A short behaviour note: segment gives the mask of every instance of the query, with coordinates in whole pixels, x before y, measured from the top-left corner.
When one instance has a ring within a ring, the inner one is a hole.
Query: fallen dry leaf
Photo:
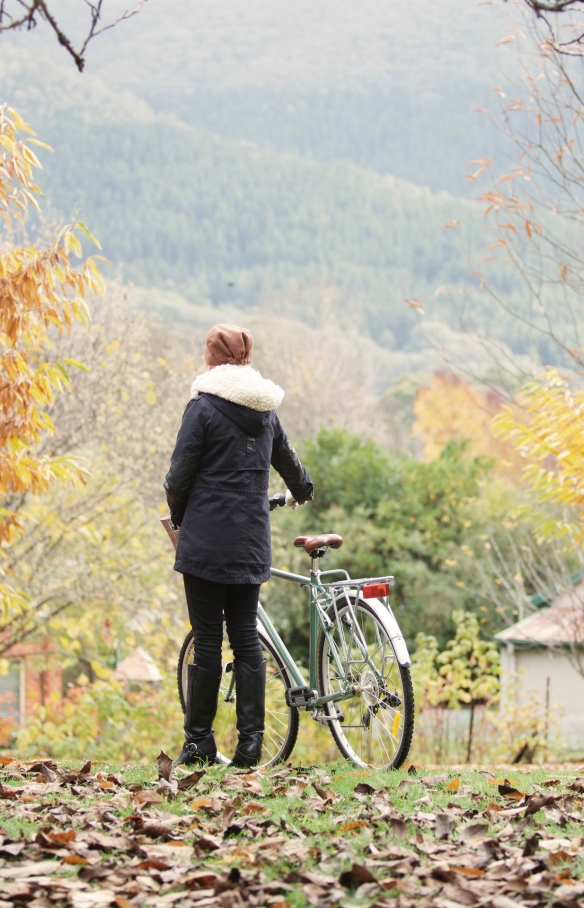
[[[531,797],[525,811],[525,817],[531,816],[543,808],[554,804],[556,799],[552,796],[535,796]]]
[[[475,878],[479,878],[485,875],[485,871],[475,867],[471,867],[462,866],[458,867],[451,867],[452,871],[455,873],[461,874],[465,876]]]
[[[74,829],[62,832],[50,832],[49,837],[50,841],[59,844],[66,844],[75,841],[76,837],[76,833]]]
[[[133,800],[143,805],[153,805],[160,804],[164,801],[162,795],[156,791],[149,789],[143,789],[133,794]]]
[[[421,777],[419,781],[423,784],[430,788],[433,788],[437,786],[442,784],[448,780],[448,776],[447,773],[441,773],[433,776]]]
[[[220,802],[215,802],[212,798],[208,797],[201,797],[196,799],[189,804],[191,810],[196,811],[203,809],[208,810],[216,810],[220,809]]]
[[[157,758],[158,774],[158,780],[162,779],[170,783],[173,773],[173,761],[162,749]]]
[[[478,823],[474,824],[471,824],[461,828],[458,835],[460,842],[472,842],[482,838],[485,838],[488,832],[489,827],[487,823]]]
[[[366,821],[362,820],[355,820],[350,822],[342,824],[339,828],[339,832],[343,833],[356,830],[362,827],[365,827],[369,825]]]
[[[375,794],[377,790],[370,784],[361,782],[357,784],[353,790],[353,795],[371,795]]]
[[[501,795],[508,799],[510,799],[518,802],[529,796],[527,793],[518,791],[517,789],[511,786],[506,782],[505,783],[498,785],[498,790]]]
[[[439,813],[436,815],[435,830],[437,839],[442,840],[447,839],[454,828],[456,824],[456,819],[451,813]]]
[[[129,899],[122,895],[117,895],[115,898],[115,905],[119,908],[135,908],[135,903],[131,902]]]
[[[183,791],[189,790],[197,785],[201,778],[206,774],[206,770],[202,769],[201,770],[192,772],[192,773],[178,781],[178,790]]]
[[[349,871],[342,872],[339,878],[340,885],[346,888],[355,889],[365,883],[377,883],[376,879],[366,867],[354,863]]]
[[[391,831],[394,836],[399,839],[405,839],[408,834],[408,827],[407,823],[404,819],[396,817],[392,817],[389,821]]]

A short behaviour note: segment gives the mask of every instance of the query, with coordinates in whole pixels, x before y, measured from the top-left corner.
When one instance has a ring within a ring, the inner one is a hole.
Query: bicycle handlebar
[[[286,498],[285,494],[281,493],[273,496],[268,499],[269,503],[269,510],[272,511],[279,508],[284,507],[286,503]]]

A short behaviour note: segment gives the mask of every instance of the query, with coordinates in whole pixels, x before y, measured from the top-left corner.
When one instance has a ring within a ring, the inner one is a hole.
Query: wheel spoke
[[[397,759],[401,763],[406,756],[413,719],[411,715],[412,701],[405,702],[406,696],[401,669],[397,660],[385,625],[366,604],[353,602],[351,609],[342,600],[338,608],[328,614],[334,620],[330,633],[330,642],[322,634],[320,640],[319,668],[323,695],[342,690],[346,682],[352,683],[359,691],[356,695],[340,704],[344,717],[342,722],[335,718],[329,726],[343,754],[358,764],[385,767],[394,766]],[[340,676],[330,650],[335,646],[344,656],[343,663],[346,668],[345,678]],[[398,696],[401,704],[399,712],[387,702],[388,694]],[[401,747],[405,729],[404,716],[407,708],[409,734],[405,749]],[[345,622],[342,618],[351,614],[352,622]],[[336,715],[329,706],[328,715]],[[409,672],[404,675],[410,685]]]

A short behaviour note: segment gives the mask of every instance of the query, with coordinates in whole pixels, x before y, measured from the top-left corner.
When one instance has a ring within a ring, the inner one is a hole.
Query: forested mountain
[[[492,317],[487,300],[478,294],[467,255],[481,259],[480,211],[474,202],[443,190],[462,187],[466,160],[493,145],[494,135],[470,109],[487,94],[496,72],[495,43],[506,27],[505,15],[473,2],[421,0],[414,9],[403,0],[384,5],[368,0],[358,7],[344,0],[304,0],[293,7],[279,0],[159,3],[151,0],[139,16],[103,35],[90,47],[88,71],[81,76],[46,33],[3,36],[0,61],[0,98],[15,106],[54,149],[54,154],[43,153],[45,212],[56,221],[80,216],[100,239],[113,266],[122,266],[122,279],[175,294],[183,318],[190,302],[211,312],[240,310],[359,331],[386,348],[417,352],[429,345],[405,299],[431,302],[432,341],[437,348],[442,342],[437,320],[455,330],[460,326],[448,296],[433,297],[439,285],[465,297],[488,329]],[[516,284],[503,272],[490,275],[505,296],[517,294]],[[518,327],[512,321],[505,340],[524,353]],[[461,232],[440,229],[452,219],[462,222]],[[69,7],[63,2],[66,26],[74,31],[79,22],[66,20]]]
[[[464,172],[468,160],[493,151],[495,136],[490,122],[472,111],[489,105],[490,88],[496,80],[498,53],[494,46],[506,29],[506,11],[501,3],[496,9],[468,0],[392,0],[386,3],[370,0],[357,4],[347,0],[305,0],[291,5],[283,0],[259,0],[253,4],[240,0],[192,2],[181,0],[162,16],[160,7],[152,6],[129,28],[117,31],[107,47],[100,48],[89,67],[112,85],[127,85],[158,110],[171,110],[190,124],[212,129],[223,136],[250,140],[272,149],[328,159],[341,158],[433,188],[468,193]]]
[[[225,137],[251,141],[270,149],[326,159],[343,159],[435,189],[469,194],[464,175],[468,160],[494,151],[497,136],[488,119],[473,113],[473,109],[491,106],[491,87],[502,78],[500,69],[507,58],[495,47],[509,25],[509,7],[500,0],[490,5],[476,0],[394,0],[385,3],[378,0],[300,0],[292,5],[286,0],[175,0],[171,3],[149,0],[139,15],[97,38],[88,49],[86,70],[117,91],[129,89],[158,112],[175,114],[188,124],[209,129]],[[39,26],[35,33],[3,37],[3,44],[32,49],[72,67],[51,33]],[[69,34],[83,33],[83,4],[53,0]],[[106,16],[126,6],[117,0],[105,2]]]
[[[342,161],[327,162],[262,149],[250,143],[227,139],[153,111],[129,92],[118,94],[106,87],[98,77],[85,75],[82,80],[62,62],[56,65],[25,50],[8,49],[0,66],[3,95],[32,121],[40,136],[52,145],[54,154],[43,153],[41,184],[55,218],[80,216],[101,239],[106,256],[115,264],[123,264],[123,277],[140,285],[171,288],[198,305],[229,305],[320,322],[331,314],[332,304],[337,323],[371,336],[385,346],[402,348],[407,345],[416,319],[403,300],[432,298],[437,286],[469,284],[469,273],[457,232],[440,228],[446,222],[457,218],[480,239],[475,204]],[[433,316],[453,321],[449,302],[434,301]]]

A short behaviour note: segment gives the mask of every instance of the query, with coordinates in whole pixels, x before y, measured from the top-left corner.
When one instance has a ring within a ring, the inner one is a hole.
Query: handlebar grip
[[[270,511],[274,510],[281,507],[284,507],[286,502],[286,498],[285,494],[277,494],[269,498],[269,507]]]

